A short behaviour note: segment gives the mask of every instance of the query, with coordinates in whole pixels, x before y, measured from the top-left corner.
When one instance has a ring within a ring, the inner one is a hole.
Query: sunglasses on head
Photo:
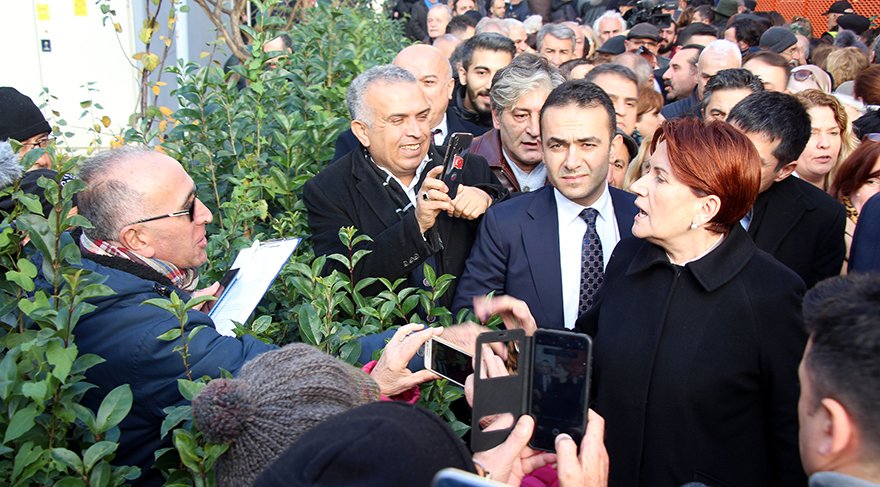
[[[869,134],[865,134],[862,138],[863,142],[867,140],[868,141],[880,143],[880,133],[867,133]]]
[[[794,80],[798,82],[803,82],[813,77],[815,81],[815,76],[813,72],[807,69],[802,70],[794,71],[790,74]],[[818,85],[818,80],[817,83]]]
[[[190,203],[188,208],[186,209],[166,214],[141,219],[131,223],[131,224],[135,224],[148,222],[162,219],[167,218],[188,215],[190,222],[194,221],[194,217],[196,202],[197,198],[195,196]]]

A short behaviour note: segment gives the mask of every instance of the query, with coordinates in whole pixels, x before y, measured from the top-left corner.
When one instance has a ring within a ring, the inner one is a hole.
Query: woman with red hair
[[[863,205],[874,195],[880,192],[880,134],[868,134],[860,146],[839,166],[829,191],[831,195],[843,204],[847,213],[847,217],[845,230],[846,254],[843,269],[846,270],[849,260],[851,246],[854,233]]]
[[[759,190],[761,160],[749,139],[726,123],[681,119],[663,123],[652,140],[647,173],[630,186],[640,211],[631,228],[636,239],[621,239],[609,263],[598,302],[575,326],[594,337],[595,410],[606,420],[606,443],[611,461],[610,479],[615,486],[677,485],[695,482],[711,485],[747,485],[802,486],[807,482],[799,461],[796,408],[798,397],[797,367],[806,341],[799,310],[804,284],[797,275],[757,248],[739,222],[748,215]]]

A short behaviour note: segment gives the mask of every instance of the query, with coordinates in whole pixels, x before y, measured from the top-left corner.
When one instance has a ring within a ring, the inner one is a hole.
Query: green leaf
[[[53,448],[51,455],[54,460],[68,468],[73,469],[78,474],[82,475],[84,472],[82,459],[77,454],[70,450],[65,448]]]
[[[96,418],[96,428],[98,434],[103,433],[116,426],[126,417],[132,407],[133,396],[129,385],[125,384],[115,388],[105,397],[100,406]]]
[[[115,452],[118,447],[118,444],[110,441],[100,441],[90,446],[84,454],[83,459],[84,466],[87,472],[91,471],[95,464],[109,455]]]
[[[36,446],[30,441],[23,444],[15,455],[12,476],[13,483],[24,473],[40,461],[44,451],[40,446]]]
[[[49,343],[46,353],[47,360],[49,364],[54,366],[51,374],[60,380],[63,384],[69,375],[77,355],[78,350],[75,344],[71,343],[69,347],[64,347],[63,341],[56,340]]]
[[[199,460],[197,452],[198,448],[198,444],[192,433],[184,429],[175,429],[173,433],[173,443],[179,454],[181,460],[187,468],[194,472],[198,472],[200,468],[198,464]]]
[[[206,385],[206,383],[198,382],[185,379],[178,379],[178,388],[180,393],[186,400],[191,401],[196,395],[202,391]]]
[[[181,328],[173,328],[157,337],[158,340],[165,341],[173,341],[177,339],[181,336]]]
[[[97,463],[91,471],[89,477],[89,487],[106,487],[116,485],[113,481],[113,475],[110,462],[102,461]]]
[[[39,413],[33,403],[26,407],[15,412],[8,424],[4,437],[3,443],[6,444],[20,437],[29,431],[35,424],[35,419]]]
[[[164,310],[170,313],[175,316],[177,316],[176,308],[174,307],[172,302],[167,299],[161,298],[146,299],[142,304],[154,306]],[[176,293],[172,293],[172,301],[176,297]]]
[[[86,487],[85,481],[81,478],[74,477],[66,477],[55,483],[53,487]]]
[[[192,415],[191,406],[187,405],[183,406],[179,406],[175,407],[169,412],[167,414],[161,425],[160,434],[160,438],[164,439],[168,432],[184,421],[191,419]]]
[[[27,382],[22,385],[22,394],[27,397],[35,401],[39,406],[43,406],[48,390],[48,384],[44,381],[39,381],[37,382]]]
[[[6,401],[13,389],[17,380],[17,361],[20,355],[20,350],[15,348],[8,351],[0,362],[0,400]]]

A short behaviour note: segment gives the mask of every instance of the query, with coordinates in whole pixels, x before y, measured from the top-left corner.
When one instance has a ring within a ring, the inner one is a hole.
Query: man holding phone
[[[460,276],[476,232],[479,219],[492,203],[507,195],[481,156],[467,156],[464,160],[457,195],[450,199],[447,185],[441,178],[441,157],[431,143],[428,122],[430,106],[415,77],[397,65],[376,66],[358,76],[349,87],[346,100],[352,118],[351,129],[364,148],[352,152],[325,168],[305,185],[304,197],[316,255],[347,254],[349,250],[339,241],[338,232],[341,227],[352,226],[372,239],[357,246],[372,252],[363,257],[354,271],[354,279],[381,277],[393,280],[406,276],[409,286],[428,287],[423,274],[423,264],[428,263],[440,274]],[[328,261],[327,273],[340,266],[334,261]],[[453,288],[441,304],[449,304],[454,293]],[[379,292],[379,285],[365,289],[366,293]]]

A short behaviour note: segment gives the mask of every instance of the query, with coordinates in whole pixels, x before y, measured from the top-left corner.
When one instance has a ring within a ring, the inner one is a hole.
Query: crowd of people
[[[316,255],[344,252],[338,229],[351,225],[370,238],[353,278],[380,277],[426,288],[425,265],[456,278],[439,304],[456,311],[469,307],[481,321],[498,314],[508,328],[569,330],[590,335],[594,346],[589,422],[580,446],[562,433],[552,454],[527,447],[535,421],[519,417],[506,442],[487,452],[470,452],[441,419],[417,406],[418,384],[439,378],[421,364],[419,349],[436,335],[472,352],[483,326],[467,322],[441,329],[412,324],[362,338],[361,371],[299,343],[279,348],[252,339],[220,336],[206,313],[193,309],[188,326],[209,325],[188,344],[192,375],[219,377],[222,369],[236,377],[213,380],[192,403],[195,422],[211,441],[231,444],[216,468],[220,485],[428,485],[438,470],[451,467],[513,485],[611,486],[880,486],[880,195],[880,30],[844,0],[826,5],[827,26],[756,9],[754,0],[689,0],[652,2],[511,0],[400,0],[393,11],[414,43],[400,51],[392,63],[361,72],[346,89],[350,128],[339,136],[333,161],[304,185],[303,196]],[[178,291],[197,296],[217,293],[217,285],[200,288],[197,268],[206,262],[206,229],[213,214],[197,197],[192,180],[178,161],[148,147],[126,147],[93,155],[78,170],[86,189],[78,195],[77,208],[94,226],[76,232],[86,269],[105,275],[116,295],[90,299],[96,310],[82,317],[75,337],[80,353],[96,353],[106,361],[90,369],[85,405],[96,409],[105,394],[120,384],[131,383],[135,406],[122,424],[116,463],[141,467],[140,485],[161,485],[152,454],[169,443],[159,435],[165,407],[184,403],[175,383],[183,374],[173,345],[155,338],[179,324],[171,315],[140,303]],[[0,138],[22,142],[17,156],[51,143],[51,128],[31,101],[13,88],[0,88]],[[8,144],[0,148],[0,185],[36,192],[36,178],[52,173],[46,158],[24,172]],[[445,144],[456,131],[474,135],[453,197],[441,171]],[[0,208],[9,213],[15,201],[4,195]]]

